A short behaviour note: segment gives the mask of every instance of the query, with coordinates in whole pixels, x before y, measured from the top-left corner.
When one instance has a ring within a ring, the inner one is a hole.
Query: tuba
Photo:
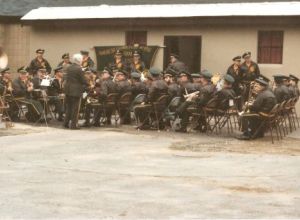
[[[2,47],[0,47],[0,69],[3,69],[7,67],[8,63],[8,57],[6,53],[4,51]]]

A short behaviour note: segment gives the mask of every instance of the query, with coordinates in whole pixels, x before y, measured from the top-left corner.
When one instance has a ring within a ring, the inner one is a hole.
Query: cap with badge
[[[131,74],[131,78],[134,79],[140,79],[141,78],[141,74],[137,72],[132,72]]]
[[[207,70],[203,70],[200,74],[200,77],[202,77],[206,79],[211,79],[212,77],[212,73]]]
[[[267,77],[264,75],[260,74],[258,78],[260,78],[269,83],[271,80]]]
[[[193,78],[200,78],[201,77],[200,73],[192,73],[191,76]]]
[[[227,74],[224,76],[224,80],[228,83],[232,84],[236,81],[235,80],[231,75]]]
[[[17,71],[18,73],[23,74],[27,74],[28,73],[25,66],[23,66],[17,69]]]
[[[254,81],[256,82],[263,86],[268,86],[269,85],[268,82],[267,83],[264,79],[260,78],[258,78]]]
[[[6,67],[8,68],[0,69],[0,73],[2,74],[7,73],[11,73],[9,72],[10,68]]]
[[[171,53],[170,56],[171,57],[176,57],[174,58],[179,59],[179,55],[175,53]]]
[[[117,49],[115,53],[115,55],[123,55],[123,52],[119,49]]]
[[[155,67],[152,67],[152,69],[151,67],[149,71],[152,77],[153,76],[156,77],[154,76],[159,76],[160,75],[162,71],[159,69]]]
[[[164,74],[164,77],[168,76],[171,77],[175,77],[177,74],[177,72],[171,68],[170,68],[166,70]]]
[[[191,74],[189,72],[185,71],[181,71],[179,75],[179,77],[185,76],[190,77],[191,77]]]
[[[135,50],[133,54],[133,56],[140,57],[141,55],[139,51]]]
[[[251,52],[247,51],[249,52],[245,52],[242,56],[243,60],[244,59],[248,57],[251,57]]]
[[[289,77],[290,79],[296,82],[300,81],[299,80],[299,78],[292,74],[290,74]]]
[[[279,83],[285,81],[283,80],[287,80],[290,78],[288,76],[281,74],[275,74],[277,75],[273,75],[274,79],[275,82]]]
[[[54,73],[61,72],[62,72],[63,68],[62,66],[59,66],[54,69]]]
[[[123,69],[115,69],[114,72],[116,76],[119,75],[123,75],[127,76],[128,73],[126,73],[128,72]]]
[[[38,69],[38,72],[43,72],[44,73],[48,71],[44,68],[42,67]]]
[[[45,51],[45,50],[40,48],[36,50],[36,53],[41,53],[42,55]]]
[[[82,55],[89,55],[89,52],[84,50],[81,50],[80,53]]]
[[[111,69],[107,67],[104,67],[103,71],[101,72],[104,73],[109,73],[109,75],[112,75],[113,73]]]
[[[66,53],[62,55],[62,59],[65,59],[70,58],[69,53]]]
[[[232,59],[234,61],[241,61],[241,56],[237,56]]]

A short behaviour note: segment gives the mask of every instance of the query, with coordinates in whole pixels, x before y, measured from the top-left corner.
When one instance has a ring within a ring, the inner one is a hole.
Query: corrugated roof
[[[114,5],[131,5],[152,4],[189,4],[193,3],[197,4],[214,3],[230,3],[253,2],[264,2],[268,0],[0,0],[0,16],[22,16],[34,9],[41,7],[49,7],[82,6],[94,6],[103,4]],[[289,2],[288,0],[273,0],[272,2],[280,1]]]
[[[266,2],[264,3],[249,3],[199,4],[186,4],[164,5],[132,5],[112,6],[106,5],[83,7],[42,7],[31,11],[20,19],[25,21],[32,20],[57,20],[80,19],[96,19],[119,18],[171,18],[188,17],[237,16],[300,16],[300,2]]]

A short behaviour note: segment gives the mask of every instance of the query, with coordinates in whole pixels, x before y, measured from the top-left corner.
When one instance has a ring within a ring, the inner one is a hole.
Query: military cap
[[[227,74],[224,76],[224,80],[229,83],[232,84],[236,81],[235,80],[231,75]]]
[[[177,60],[179,57],[179,55],[175,53],[172,53],[171,52],[170,57],[175,57]]]
[[[44,53],[45,51],[46,50],[40,48],[36,50],[36,53]]]
[[[140,79],[141,78],[141,74],[137,72],[132,72],[131,74],[131,78],[136,79]]]
[[[251,56],[251,52],[247,51],[249,52],[245,52],[242,56],[243,60],[245,57]]]
[[[193,73],[191,74],[192,78],[200,78],[201,77],[200,73]]]
[[[237,56],[232,59],[233,61],[240,60],[241,60],[241,56]]]
[[[290,74],[289,77],[291,80],[298,82],[299,80],[299,78],[294,75]]]
[[[269,85],[268,82],[267,82],[261,78],[257,78],[255,81],[256,82],[260,84],[260,85],[267,86]]]
[[[62,59],[65,59],[70,57],[69,54],[70,53],[66,53],[62,55]]]
[[[0,72],[1,74],[8,73],[9,73],[10,68],[6,67],[8,68],[1,69]]]
[[[116,69],[113,71],[117,74],[115,75],[119,75],[122,74],[126,76],[128,74],[127,71],[126,71],[123,69]]]
[[[123,55],[123,52],[119,49],[117,49],[115,53],[115,55]]]
[[[151,67],[149,71],[152,76],[159,76],[160,75],[162,71],[160,69],[153,67],[152,68]]]
[[[54,73],[61,72],[63,68],[62,66],[59,66],[54,69]]]
[[[25,66],[23,66],[17,69],[18,74],[19,73],[24,74],[28,73]]]
[[[168,76],[175,77],[177,74],[176,70],[172,69],[173,68],[169,68],[165,71],[164,76]]]
[[[191,74],[187,71],[181,71],[179,75],[180,77],[183,76],[191,77]]]
[[[102,72],[102,73],[107,72],[110,74],[108,75],[112,75],[113,72],[112,71],[109,67],[104,67],[103,71]]]
[[[260,78],[267,82],[270,82],[270,79],[267,77],[261,74],[260,74],[258,78]]]
[[[133,54],[133,56],[141,56],[141,53],[139,51],[135,50]]]
[[[289,78],[289,77],[282,74],[275,74],[277,75],[273,75],[275,83],[276,82],[282,82],[284,80],[288,80]]]
[[[212,78],[212,74],[207,70],[204,70],[200,73],[201,77],[208,79],[211,79]]]
[[[89,55],[89,52],[84,50],[81,50],[80,53],[82,55]]]
[[[44,68],[42,67],[37,70],[40,72],[46,72],[48,71]]]

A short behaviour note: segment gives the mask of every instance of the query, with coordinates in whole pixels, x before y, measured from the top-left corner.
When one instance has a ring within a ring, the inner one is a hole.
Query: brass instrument
[[[7,67],[8,63],[8,57],[6,53],[4,51],[2,47],[0,47],[0,69],[3,69]]]

